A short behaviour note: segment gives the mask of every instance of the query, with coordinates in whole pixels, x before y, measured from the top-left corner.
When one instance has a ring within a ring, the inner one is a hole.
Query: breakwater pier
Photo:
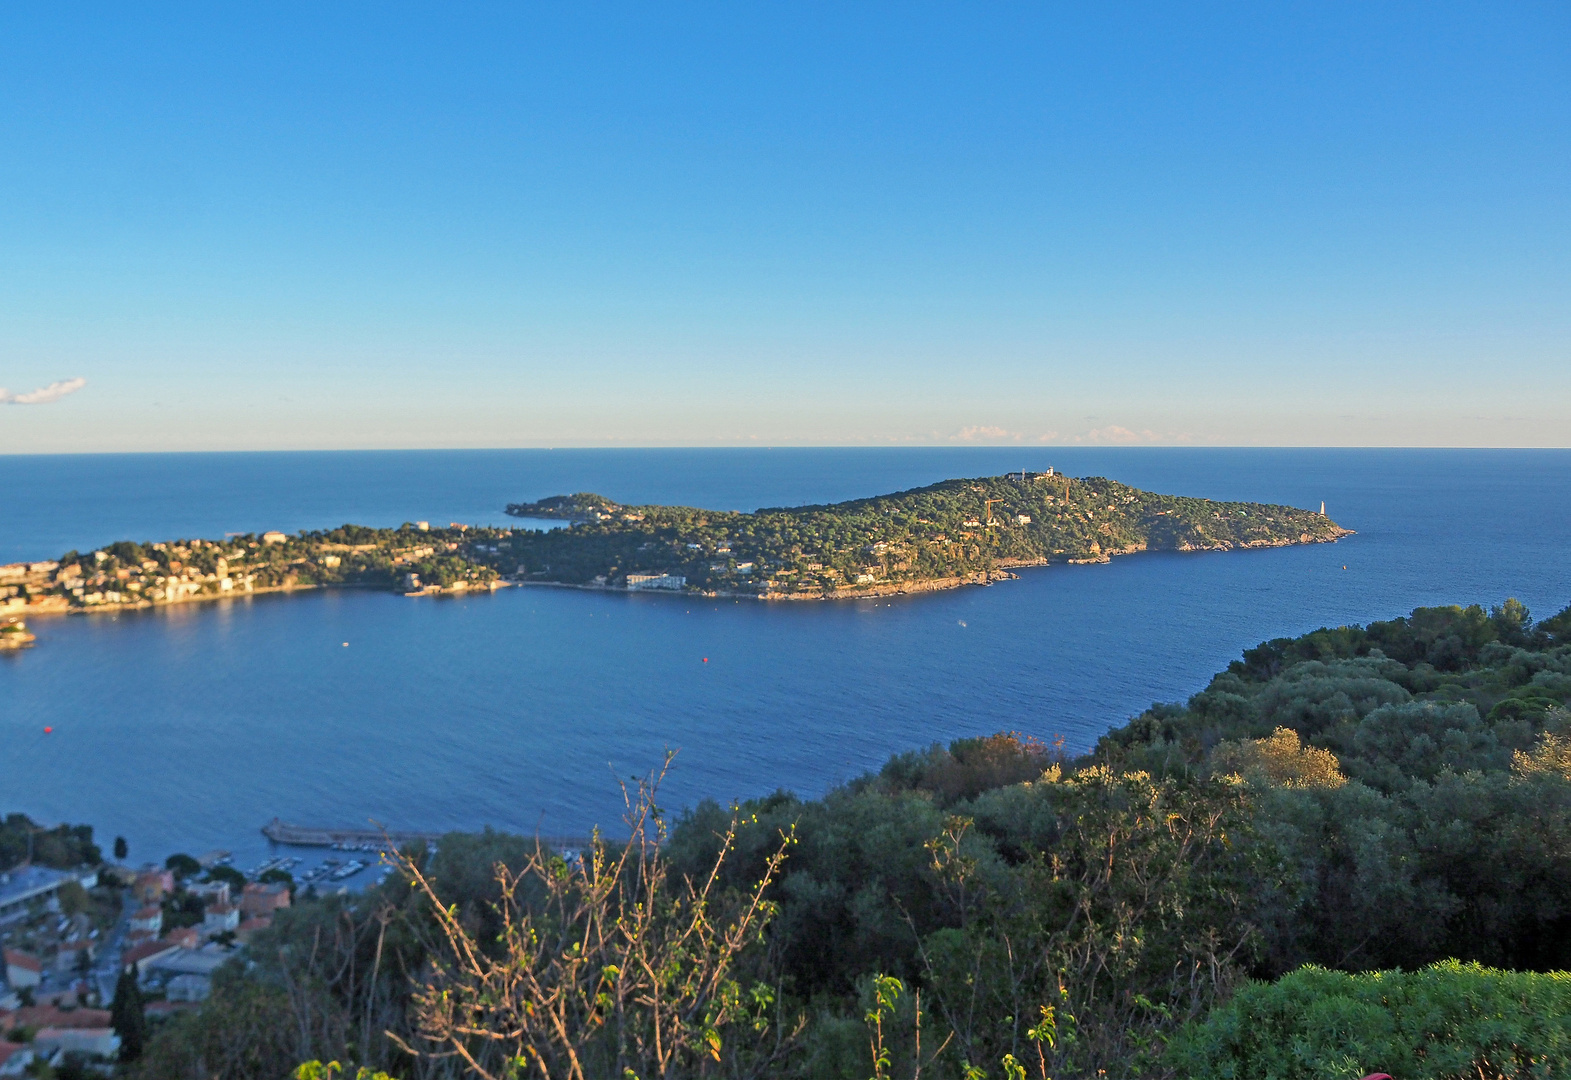
[[[326,847],[355,850],[372,850],[394,848],[417,842],[437,843],[446,833],[437,831],[429,831],[344,827],[316,827],[287,823],[276,817],[262,827],[261,831],[271,842],[295,846]],[[537,838],[549,848],[580,850],[591,845],[589,837],[543,836]]]

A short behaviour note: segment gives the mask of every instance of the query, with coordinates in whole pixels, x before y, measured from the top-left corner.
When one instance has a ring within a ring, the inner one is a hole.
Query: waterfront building
[[[70,872],[30,865],[17,868],[0,875],[0,924],[23,917],[34,905],[42,903],[49,911],[58,911],[57,893],[61,886],[70,881],[78,881],[85,888],[93,888],[97,883],[97,871]]]
[[[663,573],[661,574],[628,574],[626,580],[628,590],[667,590],[678,591],[685,587],[686,581],[684,576]]]

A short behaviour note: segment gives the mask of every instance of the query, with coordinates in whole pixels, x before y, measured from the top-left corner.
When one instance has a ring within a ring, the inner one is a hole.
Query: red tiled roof
[[[166,940],[155,940],[138,945],[123,954],[121,960],[122,967],[128,967],[144,960],[184,947],[177,943]]]
[[[195,949],[200,941],[200,936],[196,927],[182,927],[170,931],[165,935],[163,940],[191,949]]]
[[[43,971],[42,961],[31,955],[17,950],[5,949],[3,958],[8,966],[12,965],[39,973]]]
[[[111,1013],[107,1010],[85,1008],[63,1009],[53,1006],[25,1006],[16,1010],[13,1020],[14,1025],[35,1028],[68,1028],[75,1029],[108,1027],[111,1023]]]

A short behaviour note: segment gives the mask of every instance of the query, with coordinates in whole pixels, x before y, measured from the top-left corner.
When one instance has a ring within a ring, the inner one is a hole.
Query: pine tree
[[[144,1007],[134,966],[123,970],[117,982],[111,1008],[111,1026],[121,1039],[120,1056],[121,1062],[133,1062],[139,1057],[143,1049],[145,1033],[145,1020]]]
[[[113,851],[116,861],[122,861],[127,857],[128,851],[128,844],[126,839],[122,836],[117,836],[114,841]]]

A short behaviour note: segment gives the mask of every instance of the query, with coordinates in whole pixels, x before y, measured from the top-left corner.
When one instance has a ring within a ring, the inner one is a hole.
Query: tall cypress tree
[[[145,1038],[145,1019],[144,1006],[134,966],[125,968],[119,977],[111,1005],[111,1026],[121,1039],[120,1058],[121,1062],[132,1062],[139,1057],[143,1049]]]

